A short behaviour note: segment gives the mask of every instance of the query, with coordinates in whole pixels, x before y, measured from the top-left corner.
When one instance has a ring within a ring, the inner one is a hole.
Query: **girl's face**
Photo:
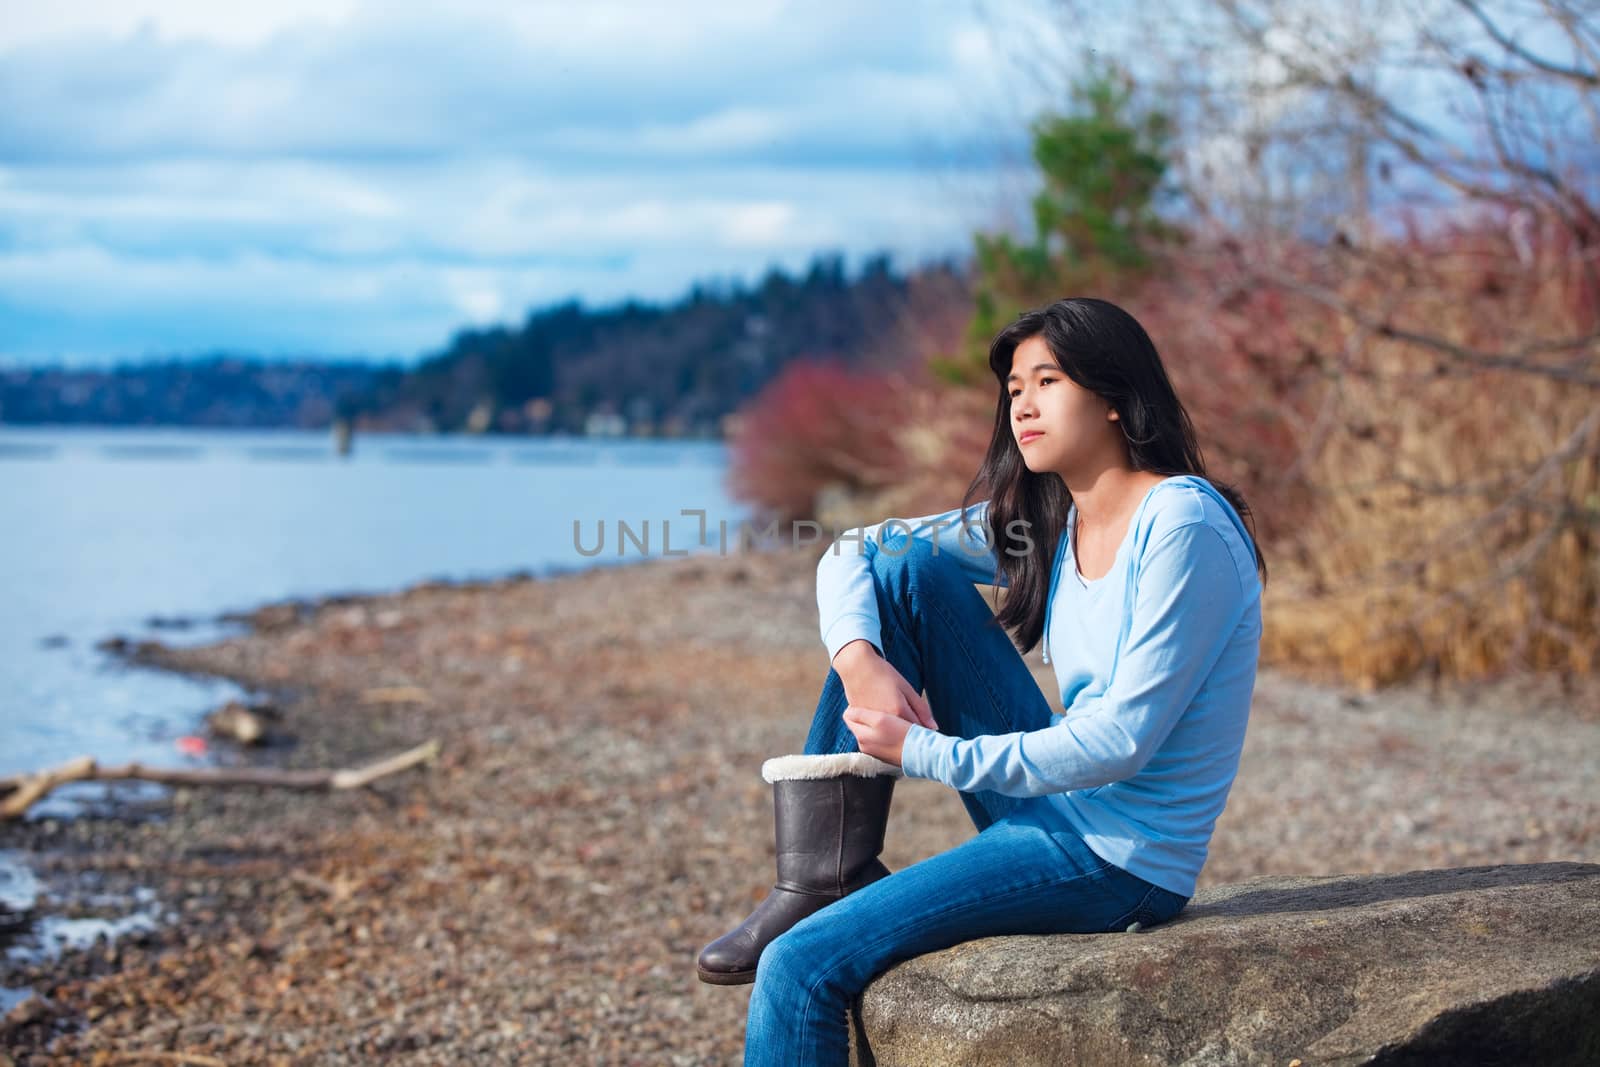
[[[1066,479],[1071,471],[1091,469],[1098,458],[1122,445],[1116,410],[1096,394],[1078,385],[1063,373],[1042,336],[1035,335],[1017,344],[1006,388],[1010,396],[1010,424],[1026,466],[1035,473],[1054,472]]]

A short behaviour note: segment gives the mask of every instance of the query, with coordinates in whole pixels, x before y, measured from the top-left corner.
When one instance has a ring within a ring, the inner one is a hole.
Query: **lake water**
[[[662,555],[665,522],[673,554],[719,551],[719,522],[731,547],[748,512],[725,493],[726,451],[721,442],[568,438],[451,438],[359,435],[349,456],[338,456],[323,432],[0,427],[0,776],[38,769],[86,754],[108,763],[135,759],[168,766],[203,766],[212,760],[179,752],[177,738],[201,731],[202,715],[229,698],[248,695],[229,682],[197,680],[125,664],[94,646],[111,636],[179,643],[208,642],[235,630],[214,617],[291,597],[394,590],[425,579],[488,579],[519,571],[547,574]],[[64,786],[29,809],[28,819],[70,816],[103,799],[167,790],[150,782]],[[0,901],[17,910],[34,883],[15,855],[0,855]],[[710,537],[700,545],[701,520],[684,509],[704,509]],[[620,519],[648,549],[617,536]],[[151,624],[165,618],[193,620],[185,629]]]

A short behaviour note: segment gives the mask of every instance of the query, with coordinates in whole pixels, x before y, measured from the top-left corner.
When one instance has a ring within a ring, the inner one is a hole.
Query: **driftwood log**
[[[25,813],[29,807],[57,787],[74,781],[106,781],[136,779],[174,785],[197,786],[231,786],[242,785],[324,791],[361,788],[377,779],[435,759],[441,746],[436,738],[411,749],[358,768],[329,769],[223,768],[178,769],[154,767],[136,762],[115,766],[100,766],[93,757],[79,757],[49,770],[0,779],[0,819],[14,819]]]

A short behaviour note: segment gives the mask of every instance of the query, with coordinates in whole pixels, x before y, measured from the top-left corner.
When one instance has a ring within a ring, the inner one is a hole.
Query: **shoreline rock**
[[[1594,1063],[1600,1044],[1600,864],[1551,863],[1312,878],[1266,878],[1201,891],[1175,920],[1135,935],[989,938],[903,962],[877,979],[861,997],[861,1040],[855,1062],[890,1067],[939,1063],[1102,1064],[1106,1067],[1250,1063]]]

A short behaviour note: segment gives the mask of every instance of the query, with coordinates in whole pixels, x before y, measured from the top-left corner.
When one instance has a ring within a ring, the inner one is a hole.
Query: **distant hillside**
[[[0,371],[0,422],[321,428],[342,414],[362,429],[528,433],[618,433],[720,437],[725,419],[793,360],[836,360],[847,365],[884,366],[909,358],[915,348],[919,317],[968,303],[964,278],[947,263],[897,276],[885,255],[868,259],[857,276],[847,278],[840,255],[816,256],[806,273],[793,277],[775,268],[754,288],[735,283],[696,285],[685,298],[671,305],[624,304],[591,310],[574,301],[532,312],[521,327],[460,330],[443,350],[426,356],[413,367],[354,363],[272,362],[232,355],[132,363],[98,371],[45,367]]]
[[[401,367],[349,362],[327,363],[310,360],[271,362],[231,355],[215,354],[199,358],[155,360],[105,369],[72,369],[49,367],[0,370],[0,424],[181,425],[215,427],[282,427],[319,428],[328,426],[342,405],[353,412],[357,399],[405,375]]]

